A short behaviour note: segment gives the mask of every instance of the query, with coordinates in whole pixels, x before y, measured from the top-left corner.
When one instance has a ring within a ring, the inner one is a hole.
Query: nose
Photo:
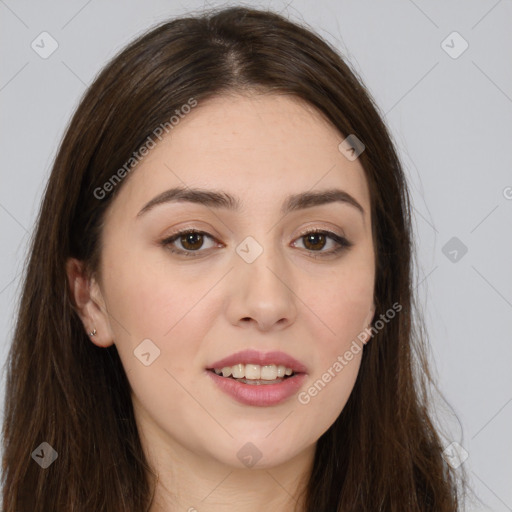
[[[294,285],[292,276],[283,256],[265,246],[262,253],[253,261],[249,263],[237,254],[235,256],[235,267],[231,273],[227,311],[227,316],[232,324],[243,327],[253,324],[261,331],[286,328],[294,322],[297,314],[297,297],[293,291]]]

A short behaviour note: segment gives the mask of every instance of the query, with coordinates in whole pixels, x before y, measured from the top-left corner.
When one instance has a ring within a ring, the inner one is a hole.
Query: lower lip
[[[226,378],[218,375],[213,371],[205,370],[220,389],[240,403],[247,405],[258,406],[270,406],[279,404],[294,395],[301,387],[306,377],[306,373],[297,374],[291,377],[285,379],[279,383],[273,384],[263,384],[259,385],[243,383],[230,378]]]

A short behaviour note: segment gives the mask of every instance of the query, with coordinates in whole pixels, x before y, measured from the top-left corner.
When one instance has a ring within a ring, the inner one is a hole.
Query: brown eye
[[[203,234],[196,232],[192,232],[181,235],[179,240],[183,248],[187,250],[195,250],[200,249],[203,244]]]
[[[323,249],[326,243],[326,236],[322,233],[318,233],[314,232],[303,236],[304,241],[305,239],[304,246],[309,250],[319,250]]]
[[[297,240],[302,240],[303,247],[309,254],[313,258],[333,256],[353,246],[353,243],[348,241],[346,238],[329,231],[316,229],[305,232],[303,232]],[[328,245],[330,241],[330,248],[323,250]]]
[[[180,255],[189,256],[196,256],[206,252],[206,250],[202,250],[206,239],[209,239],[213,242],[215,239],[207,233],[192,229],[188,229],[174,234],[160,242],[161,245],[167,248],[172,252]],[[215,244],[211,243],[210,247],[206,247],[206,249],[212,248]]]

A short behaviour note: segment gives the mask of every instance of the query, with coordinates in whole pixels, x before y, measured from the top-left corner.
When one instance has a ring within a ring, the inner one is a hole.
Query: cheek
[[[194,279],[181,273],[171,272],[155,265],[147,265],[126,259],[122,264],[112,267],[105,276],[105,288],[109,290],[108,305],[114,341],[132,390],[138,401],[163,428],[172,424],[174,418],[183,416],[183,410],[195,410],[195,402],[185,390],[191,390],[193,386],[192,374],[196,369],[201,351],[201,344],[215,316],[207,300],[201,300],[211,286],[209,277]]]
[[[128,331],[133,338],[144,338],[167,339],[180,323],[195,307],[207,291],[212,276],[199,276],[190,272],[190,268],[182,270],[169,266],[162,258],[150,258],[146,255],[133,252],[118,264],[110,266],[104,273],[105,287],[108,292],[107,298],[109,310],[118,322],[110,322],[117,338],[123,339]],[[125,329],[119,327],[120,322]]]
[[[160,257],[153,259],[140,257],[134,252],[118,265],[112,266],[104,273],[105,289],[109,291],[107,298],[110,321],[115,343],[127,375],[138,380],[137,387],[142,386],[141,393],[147,383],[149,396],[155,379],[164,384],[164,388],[179,391],[179,385],[172,379],[171,374],[180,382],[187,382],[204,362],[204,340],[218,317],[218,308],[222,301],[211,292],[219,278],[207,265],[201,272],[191,266],[178,270]],[[143,342],[159,356],[146,368],[136,356]]]
[[[136,271],[125,262],[110,271],[105,279],[105,286],[109,291],[107,298],[112,328],[114,332],[116,342],[123,339],[127,333],[134,338],[144,337],[159,338],[172,327],[174,317],[180,304],[177,294],[177,283],[160,278],[156,280],[156,276],[139,266]]]
[[[373,275],[369,270],[360,273],[352,272],[345,272],[333,277],[320,293],[311,294],[309,301],[315,314],[323,325],[322,345],[324,348],[323,353],[331,358],[333,354],[345,349],[363,330],[367,326],[368,316],[373,303],[374,284]]]
[[[310,332],[311,339],[315,340],[315,358],[314,371],[306,385],[305,394],[299,402],[315,412],[320,423],[328,424],[333,422],[340,413],[349,397],[358,374],[363,350],[362,340],[369,313],[373,303],[374,282],[371,268],[355,272],[340,272],[329,281],[329,285],[324,287],[323,293],[311,293],[307,303],[314,304],[313,310],[315,315],[310,317],[310,325],[316,324],[318,328],[316,333]]]
[[[371,279],[353,281],[348,279],[333,281],[325,293],[316,297],[316,307],[315,312],[323,324],[315,337],[311,331],[311,337],[315,340],[314,369],[302,391],[297,397],[304,414],[315,418],[315,427],[320,435],[336,420],[347,402],[352,391],[359,371],[363,349],[361,334],[373,301],[373,283]],[[316,319],[315,324],[320,325]]]

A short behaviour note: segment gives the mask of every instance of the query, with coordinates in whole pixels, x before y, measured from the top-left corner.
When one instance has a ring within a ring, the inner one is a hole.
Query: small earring
[[[88,335],[92,337],[95,336],[97,332],[95,328],[94,328],[92,332],[88,333],[90,334]]]

